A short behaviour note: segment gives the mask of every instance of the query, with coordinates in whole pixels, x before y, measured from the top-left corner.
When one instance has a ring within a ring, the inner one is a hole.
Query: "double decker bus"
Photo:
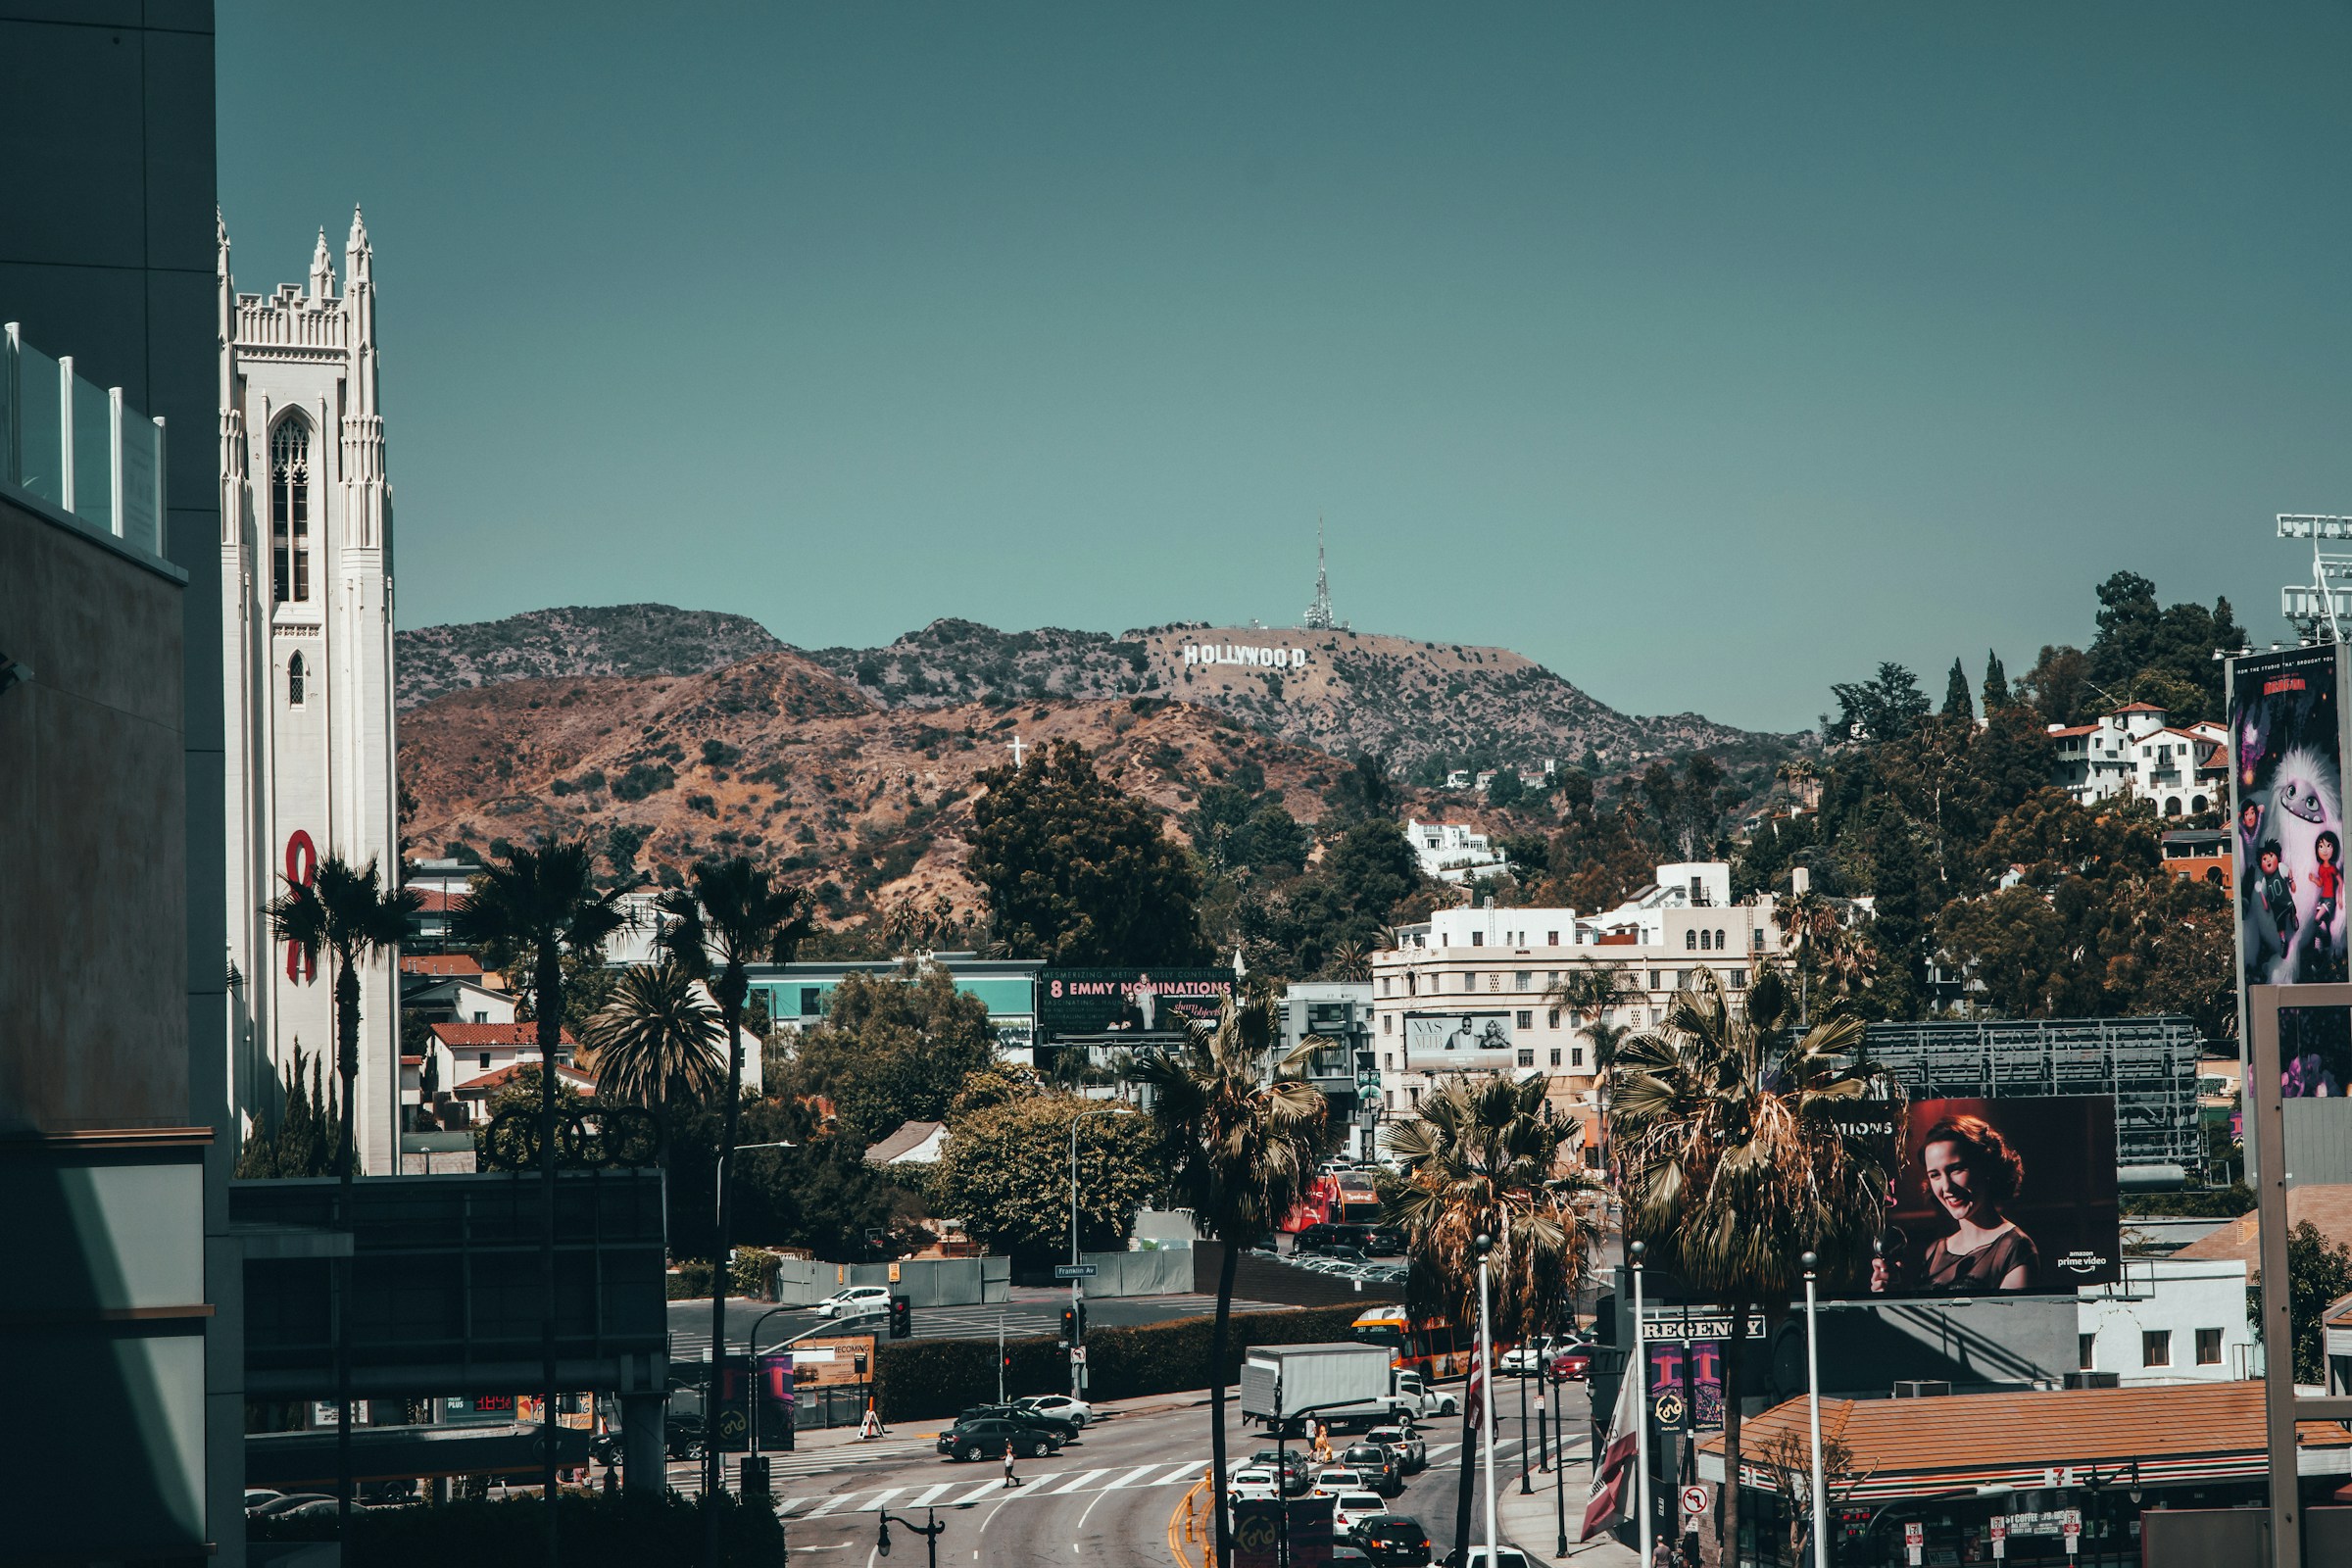
[[[1350,1337],[1357,1342],[1389,1348],[1393,1368],[1419,1372],[1427,1383],[1468,1374],[1476,1357],[1476,1332],[1457,1328],[1446,1317],[1412,1316],[1403,1305],[1391,1305],[1366,1309],[1351,1324]]]

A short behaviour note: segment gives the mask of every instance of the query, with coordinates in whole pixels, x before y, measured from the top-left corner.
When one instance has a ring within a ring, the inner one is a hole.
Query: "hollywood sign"
[[[1308,662],[1308,650],[1299,648],[1223,644],[1219,645],[1188,644],[1182,648],[1182,662],[1186,665],[1230,665],[1275,669],[1303,667]]]

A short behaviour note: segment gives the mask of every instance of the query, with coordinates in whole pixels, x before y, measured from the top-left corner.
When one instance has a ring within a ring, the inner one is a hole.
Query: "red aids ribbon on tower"
[[[287,841],[285,857],[285,876],[289,886],[311,886],[316,879],[318,857],[314,842],[305,830],[296,829]],[[307,958],[299,945],[288,942],[286,957],[286,970],[289,981],[316,982],[316,956]]]

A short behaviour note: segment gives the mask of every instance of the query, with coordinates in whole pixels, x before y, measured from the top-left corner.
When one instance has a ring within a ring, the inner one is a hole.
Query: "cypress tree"
[[[1941,711],[1945,717],[1974,718],[1974,707],[1962,662],[1956,657],[1949,672],[1946,694]]]
[[[1985,675],[1983,689],[1984,712],[1988,715],[2011,705],[2012,700],[2002,663],[1996,653],[1988,650]]]

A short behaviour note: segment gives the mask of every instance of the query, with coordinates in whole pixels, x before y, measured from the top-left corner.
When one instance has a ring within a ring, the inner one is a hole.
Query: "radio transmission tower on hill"
[[[1339,624],[1335,619],[1329,595],[1325,557],[1323,519],[1318,515],[1318,562],[1314,600],[1303,616],[1303,628],[1313,630],[1331,630]]]

